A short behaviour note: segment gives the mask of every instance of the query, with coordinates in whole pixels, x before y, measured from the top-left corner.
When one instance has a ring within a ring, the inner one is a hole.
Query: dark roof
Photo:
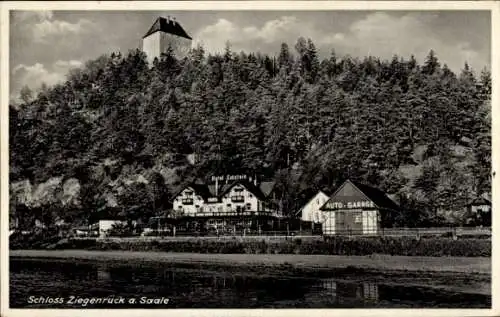
[[[491,202],[487,199],[483,197],[478,197],[470,202],[469,205],[491,205]]]
[[[329,198],[330,195],[324,190],[318,190],[317,192],[311,195],[308,195],[307,202],[304,204],[303,204],[301,208],[295,212],[296,215],[302,211],[306,205],[308,205],[315,197],[321,193],[323,193],[325,195]]]
[[[209,187],[208,188],[212,196],[216,196],[217,189],[215,184],[211,184],[207,186]]]
[[[260,188],[254,185],[253,183],[246,180],[237,180],[233,182],[228,184],[223,187],[220,193],[220,197],[221,196],[227,193],[230,189],[239,184],[242,185],[259,199],[264,200],[266,199],[266,195],[262,192]]]
[[[266,197],[269,196],[272,192],[276,183],[272,181],[265,181],[261,183],[260,182],[259,187],[260,190]]]
[[[398,210],[399,206],[382,191],[374,187],[364,184],[353,181],[349,181],[360,190],[371,200],[380,208],[392,209],[393,210]]]
[[[205,200],[209,199],[208,198],[213,196],[210,191],[207,185],[199,184],[195,183],[191,183],[184,186],[171,197],[174,198],[178,196],[182,191],[189,187],[193,189],[196,194],[200,196]]]
[[[158,17],[154,23],[148,31],[143,37],[144,38],[158,31],[160,31],[186,38],[191,40],[191,38],[177,21],[171,19],[167,19],[163,17]]]

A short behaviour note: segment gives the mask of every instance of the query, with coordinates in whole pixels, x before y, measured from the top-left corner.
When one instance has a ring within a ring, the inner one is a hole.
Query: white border
[[[496,232],[500,224],[500,217],[493,213],[492,300],[492,309],[284,309],[276,310],[256,309],[213,309],[209,310],[181,309],[164,310],[128,309],[105,310],[101,309],[8,309],[8,220],[8,115],[9,93],[9,10],[166,10],[252,10],[298,10],[305,11],[328,10],[417,10],[421,11],[436,10],[491,10],[492,32],[492,78],[493,82],[492,111],[492,159],[493,171],[498,171],[499,153],[497,134],[500,129],[499,117],[500,87],[498,83],[500,76],[500,52],[498,42],[500,35],[500,2],[486,1],[345,1],[295,1],[291,2],[279,1],[205,1],[201,2],[189,1],[157,2],[152,1],[124,2],[68,2],[0,2],[0,13],[1,31],[0,35],[1,47],[0,63],[2,77],[0,77],[1,91],[0,124],[1,128],[0,139],[0,197],[1,215],[0,219],[1,273],[0,304],[2,316],[80,316],[110,314],[122,317],[151,315],[158,316],[223,316],[261,316],[266,315],[290,317],[308,315],[324,316],[328,315],[377,316],[385,316],[390,314],[396,316],[500,316],[500,305],[497,299],[499,291],[498,285],[499,271],[493,263],[499,263]],[[492,201],[494,211],[499,204],[498,179],[492,178]]]

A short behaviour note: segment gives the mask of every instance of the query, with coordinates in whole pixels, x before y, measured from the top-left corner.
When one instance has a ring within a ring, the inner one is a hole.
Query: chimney
[[[172,17],[172,24],[175,25],[176,25],[176,18],[174,17]]]
[[[167,24],[170,24],[171,18],[170,20],[170,16],[167,16],[166,21],[167,19]]]

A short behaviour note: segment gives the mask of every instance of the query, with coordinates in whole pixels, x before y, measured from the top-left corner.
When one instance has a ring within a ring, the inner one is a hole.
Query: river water
[[[418,307],[423,308],[491,308],[491,296],[476,294],[472,291],[462,292],[447,290],[429,285],[406,283],[395,284],[387,274],[382,280],[372,281],[365,276],[331,272],[331,276],[312,277],[307,275],[267,274],[263,272],[252,272],[234,268],[209,268],[200,266],[134,263],[106,263],[99,261],[61,261],[50,259],[38,259],[34,260],[10,258],[10,308],[203,308],[365,308],[369,307],[400,308]]]

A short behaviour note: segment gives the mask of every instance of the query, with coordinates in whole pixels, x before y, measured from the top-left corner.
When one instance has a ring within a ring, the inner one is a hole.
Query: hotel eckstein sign
[[[212,176],[211,179],[213,181],[228,181],[245,180],[251,180],[251,177],[249,177],[246,175],[224,175],[220,176]]]

